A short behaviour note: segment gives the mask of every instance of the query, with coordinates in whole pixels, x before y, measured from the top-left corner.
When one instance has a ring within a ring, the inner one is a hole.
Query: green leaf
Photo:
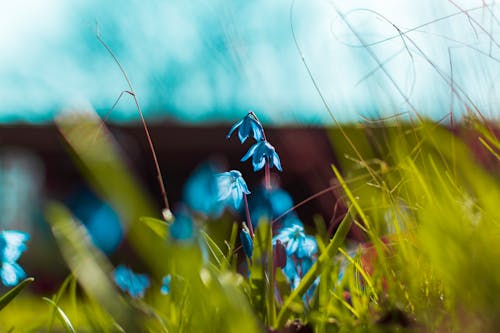
[[[162,220],[151,217],[140,217],[139,220],[147,226],[157,235],[161,238],[165,238],[167,234],[167,229],[169,225],[168,223]]]
[[[76,333],[76,332],[71,323],[69,319],[62,309],[53,301],[49,298],[43,297],[43,300],[52,305],[55,310],[56,310],[56,314],[59,319],[63,325],[66,331],[67,332],[72,333]]]
[[[17,296],[27,285],[31,283],[35,280],[33,277],[28,277],[30,278],[27,278],[21,282],[16,286],[10,290],[0,298],[0,310],[1,310],[9,304],[13,299],[17,297]]]

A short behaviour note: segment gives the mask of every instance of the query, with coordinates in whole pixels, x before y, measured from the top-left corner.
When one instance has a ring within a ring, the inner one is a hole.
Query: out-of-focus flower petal
[[[162,280],[162,285],[160,291],[162,294],[166,295],[170,293],[170,286],[172,277],[169,273],[169,275],[166,275]]]
[[[150,286],[150,281],[147,275],[134,273],[131,269],[128,268],[123,265],[119,265],[114,272],[114,280],[118,287],[123,291],[127,293],[134,298],[141,298],[144,296],[146,289]]]

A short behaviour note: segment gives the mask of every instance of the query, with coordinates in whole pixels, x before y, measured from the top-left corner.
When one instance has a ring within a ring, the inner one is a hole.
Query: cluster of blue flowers
[[[288,193],[276,186],[271,187],[269,174],[272,167],[282,172],[281,161],[274,147],[268,142],[262,125],[254,113],[250,112],[242,119],[234,124],[227,135],[228,140],[236,130],[241,144],[251,137],[256,141],[242,158],[242,162],[251,159],[254,171],[265,169],[265,187],[257,188],[254,194],[249,201],[247,196],[251,193],[240,171],[232,170],[224,172],[214,163],[204,163],[196,169],[185,184],[182,204],[175,209],[175,219],[169,227],[169,239],[180,244],[198,244],[202,253],[206,253],[206,246],[195,227],[207,220],[219,218],[226,208],[245,214],[245,218],[241,223],[240,240],[244,254],[251,259],[253,252],[253,230],[259,220],[264,218],[270,221],[288,212],[279,222],[280,229],[273,238],[275,265],[281,267],[289,280],[291,287],[295,288],[316,260],[318,249],[315,237],[306,235],[302,223],[296,214],[288,211],[293,208],[293,201]],[[137,274],[124,266],[118,266],[114,273],[115,282],[123,291],[135,298],[143,296],[150,283],[149,278],[143,274]],[[171,275],[167,275],[162,282],[161,292],[167,294],[170,290]],[[251,214],[254,218],[252,222]]]
[[[263,128],[260,122],[254,113],[251,110],[245,117],[232,126],[226,138],[230,138],[234,131],[238,128],[238,137],[243,144],[250,135],[256,140],[255,144],[251,146],[247,153],[241,159],[242,162],[248,160],[251,156],[254,171],[260,170],[266,166],[270,168],[274,167],[280,171],[282,171],[282,169],[279,157],[274,147],[268,142]]]
[[[286,261],[283,270],[289,281],[293,290],[297,287],[301,280],[309,270],[317,259],[318,249],[317,243],[315,238],[309,235],[306,235],[303,226],[298,224],[285,227],[282,227],[273,239],[273,246],[281,245],[285,248],[286,256]]]

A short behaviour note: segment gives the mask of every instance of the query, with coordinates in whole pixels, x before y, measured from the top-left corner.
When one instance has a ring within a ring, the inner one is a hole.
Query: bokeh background
[[[131,80],[149,126],[170,199],[174,203],[182,199],[184,183],[196,167],[207,160],[216,161],[226,169],[240,169],[251,186],[258,187],[262,175],[253,173],[249,164],[238,163],[244,151],[235,138],[227,142],[225,135],[232,124],[251,110],[257,113],[282,160],[284,172],[275,176],[277,182],[298,202],[328,187],[334,177],[329,166],[351,156],[336,156],[334,147],[339,133],[323,130],[339,121],[360,144],[376,141],[376,135],[356,125],[383,119],[410,121],[419,115],[441,121],[450,126],[474,106],[486,119],[497,120],[499,113],[500,45],[496,42],[500,33],[500,9],[495,1],[464,0],[448,1],[425,0],[349,1],[258,0],[254,1],[102,1],[25,0],[3,3],[0,13],[0,194],[1,229],[24,229],[31,233],[30,251],[21,259],[27,272],[38,272],[37,288],[53,290],[64,276],[65,268],[43,216],[42,208],[48,200],[60,200],[86,225],[97,245],[117,260],[130,254],[116,210],[95,192],[82,175],[54,121],[60,114],[93,110],[106,119],[130,171],[160,211],[161,201],[152,158],[133,98],[126,93],[113,110],[109,112],[122,91],[129,89],[116,63],[97,38],[98,33],[116,55]],[[334,194],[327,194],[302,207],[297,213],[307,224],[317,215],[328,221],[334,216]],[[468,142],[473,140],[467,133],[457,131]]]

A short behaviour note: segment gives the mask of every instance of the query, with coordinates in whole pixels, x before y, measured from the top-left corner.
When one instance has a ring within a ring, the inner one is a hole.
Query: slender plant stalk
[[[244,192],[243,194],[245,207],[246,218],[247,220],[247,224],[249,231],[250,235],[252,239],[254,238],[254,234],[253,227],[250,214],[248,202],[247,196]]]
[[[111,56],[119,68],[130,90],[124,91],[133,97],[133,98],[142,123],[153,159],[157,175],[157,179],[160,187],[160,189],[164,204],[163,217],[168,221],[173,219],[165,187],[164,182],[154,146],[145,120],[139,103],[137,97],[130,80],[125,70],[111,49],[100,36],[99,32],[98,30],[96,36],[99,41],[105,48]]]

